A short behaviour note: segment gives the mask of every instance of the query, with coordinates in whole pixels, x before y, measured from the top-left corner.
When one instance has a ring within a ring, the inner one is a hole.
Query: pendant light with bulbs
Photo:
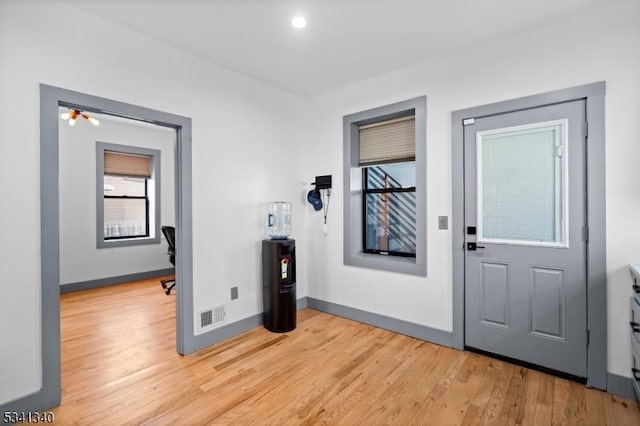
[[[101,123],[96,119],[90,116],[87,113],[77,109],[71,109],[67,112],[65,112],[60,115],[61,119],[68,120],[69,126],[75,126],[77,118],[81,117],[85,119],[95,126],[97,126]]]

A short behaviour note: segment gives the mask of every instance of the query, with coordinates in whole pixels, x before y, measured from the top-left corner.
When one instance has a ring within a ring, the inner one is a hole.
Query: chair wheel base
[[[170,294],[171,289],[175,286],[175,279],[166,279],[160,281],[162,288],[166,290],[165,292],[167,295]]]
[[[171,291],[175,286],[176,284],[174,279],[171,279],[167,280],[162,280],[161,283],[162,288],[165,289],[165,293],[166,295],[170,295]]]

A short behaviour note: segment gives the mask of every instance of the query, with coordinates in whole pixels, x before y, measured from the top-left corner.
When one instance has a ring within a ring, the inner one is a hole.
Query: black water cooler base
[[[291,239],[281,240],[262,240],[263,304],[263,323],[265,328],[270,331],[279,333],[291,331],[296,328],[297,313],[295,261],[295,240]]]

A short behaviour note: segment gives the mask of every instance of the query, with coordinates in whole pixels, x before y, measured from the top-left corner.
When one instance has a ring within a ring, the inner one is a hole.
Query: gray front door
[[[464,134],[465,208],[465,345],[581,377],[587,376],[585,163],[585,101],[579,100],[554,105],[466,120]]]

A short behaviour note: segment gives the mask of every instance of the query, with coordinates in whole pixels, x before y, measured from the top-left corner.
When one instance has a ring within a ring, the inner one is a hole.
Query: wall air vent
[[[198,327],[198,331],[205,331],[210,328],[213,328],[225,322],[226,318],[226,312],[225,305],[221,305],[211,308],[207,308],[198,312],[199,317]]]

